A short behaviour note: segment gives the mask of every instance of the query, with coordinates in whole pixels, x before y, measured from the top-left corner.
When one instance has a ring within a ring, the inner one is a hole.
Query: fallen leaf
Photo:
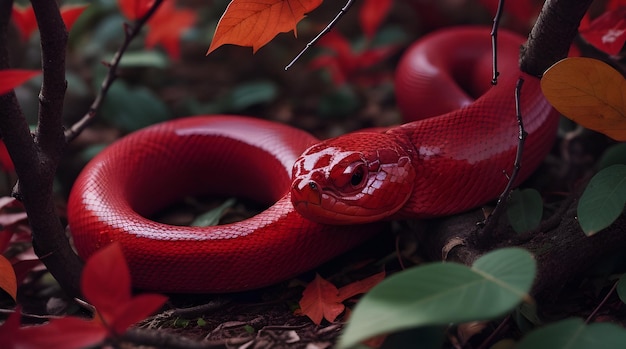
[[[384,279],[386,273],[382,272],[371,276],[362,280],[356,281],[339,289],[316,273],[315,279],[304,289],[302,298],[299,303],[301,309],[301,313],[309,317],[315,324],[319,325],[324,318],[330,322],[332,322],[345,310],[345,306],[341,303],[345,300],[358,294],[366,292]]]
[[[390,9],[392,4],[392,0],[365,0],[363,3],[359,13],[359,18],[361,27],[365,35],[370,39],[372,39],[376,33]]]
[[[135,20],[144,16],[152,6],[155,0],[119,0],[118,5],[123,15],[129,19]]]
[[[241,46],[252,47],[254,52],[266,44],[279,33],[292,31],[296,34],[296,25],[305,15],[319,6],[323,0],[232,0],[219,21],[212,41],[206,55],[225,44],[233,44]]]
[[[0,70],[0,95],[4,94],[12,90],[16,87],[22,84],[37,75],[41,74],[41,71],[37,70],[10,69],[9,69],[7,70]]]
[[[14,301],[16,301],[17,291],[17,281],[16,277],[15,272],[11,263],[4,256],[0,255],[0,288],[12,297]]]
[[[339,299],[342,301],[352,297],[356,295],[368,292],[372,288],[382,281],[385,277],[385,273],[384,271],[366,278],[349,284],[340,288],[339,291]]]
[[[74,349],[91,347],[103,341],[106,337],[108,333],[106,328],[99,322],[92,320],[87,320],[75,317],[65,317],[51,320],[49,323],[43,325],[26,327],[21,328],[17,333],[15,340],[18,348]]]
[[[335,320],[338,315],[342,313],[345,307],[341,302],[338,289],[331,283],[324,279],[317,273],[315,279],[304,289],[302,298],[299,302],[302,314],[307,316],[318,326],[324,318],[331,322]]]
[[[149,29],[145,41],[146,48],[151,48],[159,44],[163,47],[172,59],[177,60],[180,58],[180,38],[184,32],[194,25],[196,21],[196,14],[193,10],[179,9],[175,8],[175,1],[164,1],[149,21],[148,24]]]
[[[0,327],[0,348],[17,348],[17,334],[20,326],[21,314],[21,307],[18,305],[12,314],[11,313],[4,323]]]
[[[577,57],[563,59],[556,63],[545,72],[541,82],[542,91],[547,99],[560,113],[585,127],[602,133],[618,141],[626,141],[626,81],[622,75],[607,64],[601,61],[589,58]]]

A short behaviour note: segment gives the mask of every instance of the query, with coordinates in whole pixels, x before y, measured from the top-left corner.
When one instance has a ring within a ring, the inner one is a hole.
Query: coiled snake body
[[[397,68],[396,91],[399,106],[405,115],[425,118],[383,131],[355,133],[320,142],[305,132],[277,123],[236,116],[199,116],[165,122],[131,134],[106,149],[88,164],[75,183],[68,204],[68,218],[75,245],[80,255],[85,257],[113,241],[119,241],[124,249],[136,287],[164,292],[228,292],[257,288],[287,279],[312,268],[360,243],[377,232],[380,225],[370,222],[384,219],[425,218],[457,213],[485,203],[497,197],[507,183],[505,172],[511,172],[518,141],[514,93],[516,81],[521,75],[525,80],[521,95],[521,111],[528,134],[519,180],[523,180],[538,166],[552,145],[558,118],[542,95],[538,79],[519,72],[518,53],[522,38],[503,31],[499,33],[499,66],[501,73],[498,85],[491,87],[491,51],[489,30],[481,28],[464,27],[445,30],[425,36],[408,50]],[[193,227],[165,225],[145,218],[185,196],[200,194],[246,197],[273,205],[259,215],[237,223],[212,227]]]

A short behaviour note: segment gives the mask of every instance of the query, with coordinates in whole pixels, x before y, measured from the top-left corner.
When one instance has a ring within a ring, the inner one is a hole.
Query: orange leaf
[[[352,283],[342,287],[339,290],[339,299],[343,301],[358,294],[366,293],[373,287],[382,281],[385,277],[385,271],[379,273],[358,281]]]
[[[547,99],[560,113],[581,125],[599,132],[619,141],[626,141],[626,81],[622,75],[607,64],[595,59],[576,57],[560,60],[546,71],[541,81],[542,90]]]
[[[232,0],[218,23],[213,39],[208,50],[207,54],[224,44],[233,44],[241,46],[252,47],[254,52],[266,44],[279,33],[293,31],[296,35],[296,25],[306,14],[319,6],[323,0]]]
[[[299,303],[303,314],[309,317],[315,324],[319,325],[324,318],[331,322],[335,320],[338,315],[342,313],[345,307],[341,302],[338,289],[332,284],[317,274],[315,278],[303,291],[303,296]]]
[[[4,256],[0,255],[0,288],[12,297],[14,301],[16,301],[17,291],[17,281],[15,273],[12,264]]]
[[[22,84],[28,80],[41,73],[41,71],[35,70],[10,69],[8,70],[0,70],[0,95],[4,94],[10,91],[16,87]]]
[[[175,8],[174,1],[169,0],[162,3],[149,22],[149,30],[146,36],[145,42],[146,48],[151,48],[159,44],[163,46],[171,58],[175,60],[180,59],[180,38],[183,32],[193,26],[196,20],[196,13],[190,10],[179,10]]]

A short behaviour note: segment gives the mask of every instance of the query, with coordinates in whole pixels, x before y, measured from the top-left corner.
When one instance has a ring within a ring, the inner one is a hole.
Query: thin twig
[[[512,190],[513,185],[518,176],[522,163],[523,148],[527,133],[524,129],[520,106],[520,101],[521,91],[524,80],[520,77],[517,82],[515,90],[515,108],[517,121],[519,130],[518,143],[513,170],[509,178],[507,185],[499,197],[495,207],[487,219],[486,223],[483,230],[483,236],[490,236],[492,231],[494,231],[498,221],[504,211],[504,207]]]
[[[504,6],[504,0],[499,0],[497,10],[493,20],[493,24],[492,29],[490,35],[491,35],[492,49],[492,82],[491,80],[492,85],[496,85],[499,74],[497,63],[497,33],[499,26]]]
[[[148,11],[131,26],[124,22],[124,33],[125,37],[122,44],[110,62],[106,64],[109,69],[107,74],[101,85],[101,89],[89,108],[86,114],[78,121],[65,131],[65,139],[67,143],[73,141],[91,122],[95,118],[96,114],[104,100],[111,85],[117,77],[117,70],[123,55],[132,41],[140,32],[143,27],[160,6],[163,0],[156,0]]]
[[[285,71],[289,69],[307,50],[317,42],[320,38],[331,30],[341,17],[345,14],[352,4],[354,0],[348,0],[344,6],[329,24],[316,36],[309,42],[307,44],[285,68],[284,67]]]
[[[589,316],[587,318],[585,321],[585,324],[589,324],[591,320],[595,317],[598,312],[602,307],[608,300],[609,298],[615,291],[618,285],[619,281],[619,280],[614,283],[612,287],[602,300]]]
[[[511,315],[509,315],[503,319],[497,327],[481,344],[477,349],[483,349],[487,347],[492,342],[496,335],[502,331],[504,327],[509,321],[511,317]]]

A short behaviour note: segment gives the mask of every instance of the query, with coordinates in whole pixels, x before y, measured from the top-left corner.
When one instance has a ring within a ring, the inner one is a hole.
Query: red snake
[[[361,243],[379,230],[379,224],[356,224],[382,219],[421,218],[452,214],[478,206],[496,198],[508,182],[505,174],[512,171],[518,140],[514,93],[517,78],[524,77],[520,106],[527,135],[519,181],[529,176],[548,152],[554,138],[558,117],[541,94],[538,79],[521,73],[518,67],[518,55],[522,38],[501,30],[498,37],[499,69],[502,73],[496,86],[491,86],[491,51],[489,29],[464,27],[444,30],[423,37],[406,52],[397,68],[396,91],[399,106],[405,115],[428,118],[377,132],[355,133],[320,142],[305,132],[277,123],[238,116],[201,116],[179,119],[155,125],[129,135],[107,148],[89,163],[75,182],[68,203],[68,220],[76,248],[83,258],[116,240],[124,249],[135,287],[164,292],[226,292],[252,289],[282,281],[311,269]],[[170,226],[145,218],[186,196],[203,194],[246,197],[272,206],[259,214],[242,222],[211,227]]]

